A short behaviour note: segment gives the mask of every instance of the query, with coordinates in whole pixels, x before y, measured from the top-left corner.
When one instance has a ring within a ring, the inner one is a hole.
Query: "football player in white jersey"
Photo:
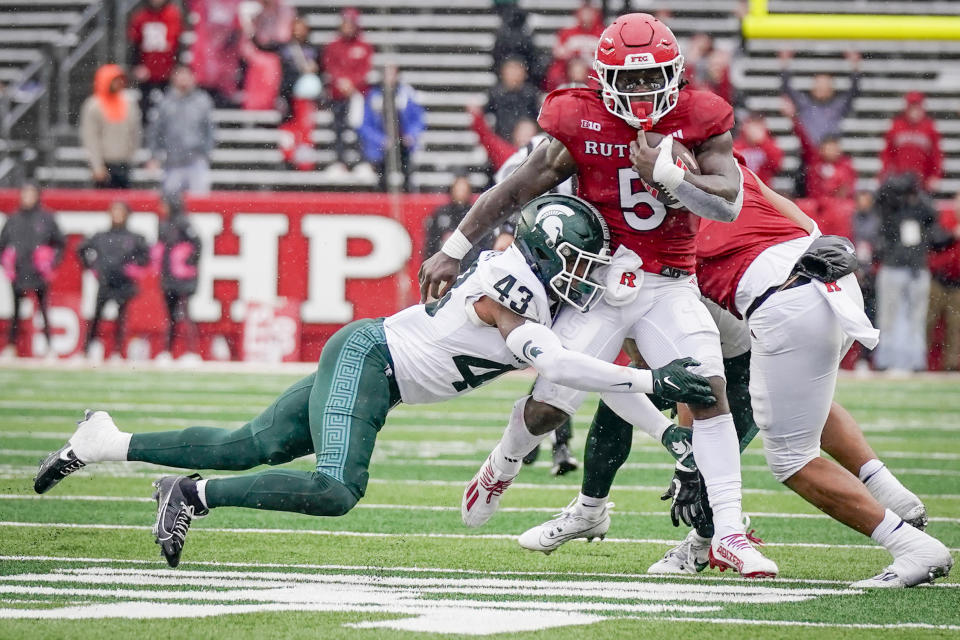
[[[388,318],[359,320],[340,329],[324,346],[316,372],[291,386],[263,413],[237,430],[198,427],[139,435],[120,431],[106,411],[88,411],[68,443],[42,461],[33,485],[38,494],[46,492],[66,476],[93,462],[137,460],[176,468],[242,470],[263,464],[278,465],[314,452],[317,462],[314,472],[274,469],[257,473],[204,480],[198,476],[164,476],[155,483],[158,508],[154,534],[169,565],[177,566],[191,521],[216,507],[231,506],[329,516],[345,515],[365,493],[372,447],[390,409],[400,402],[411,404],[438,402],[469,392],[507,371],[533,366],[543,377],[574,388],[635,397],[658,390],[680,401],[715,402],[708,380],[686,370],[696,361],[681,359],[654,371],[622,367],[565,349],[550,328],[556,308],[565,304],[584,311],[603,294],[604,287],[591,280],[594,269],[609,262],[609,234],[601,216],[591,205],[573,196],[549,195],[532,200],[523,209],[516,242],[504,252],[485,252],[441,299],[404,310]]]

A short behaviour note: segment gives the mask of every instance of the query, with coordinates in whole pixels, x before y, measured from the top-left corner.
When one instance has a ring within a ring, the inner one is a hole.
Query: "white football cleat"
[[[610,511],[614,505],[607,502],[600,517],[594,520],[590,520],[583,516],[577,506],[577,499],[575,499],[554,518],[523,533],[518,539],[520,546],[531,551],[539,551],[548,555],[565,543],[578,538],[586,538],[588,542],[596,538],[603,539],[610,528]]]
[[[502,493],[509,487],[516,475],[507,476],[497,472],[494,466],[491,453],[482,467],[468,484],[464,492],[461,504],[461,514],[463,523],[468,527],[478,527],[483,525],[491,518],[498,508]]]
[[[748,533],[739,533],[731,534],[721,537],[715,535],[708,551],[710,568],[719,568],[722,573],[728,568],[733,569],[746,578],[772,578],[778,576],[778,567],[775,562],[767,558],[754,547],[753,543],[762,544],[761,540],[753,536],[752,531]]]
[[[907,524],[921,531],[925,531],[929,521],[928,515],[924,504],[920,503],[905,513],[901,517]]]
[[[681,544],[667,551],[664,557],[649,567],[646,573],[655,574],[695,574],[704,570],[709,565],[709,554],[711,543],[710,539],[703,538],[693,529],[688,534]]]
[[[938,541],[934,540],[937,546],[931,545],[921,553],[915,553],[898,558],[882,572],[874,577],[853,583],[851,588],[906,588],[925,583],[932,583],[935,579],[948,576],[953,565],[953,560],[947,548]]]

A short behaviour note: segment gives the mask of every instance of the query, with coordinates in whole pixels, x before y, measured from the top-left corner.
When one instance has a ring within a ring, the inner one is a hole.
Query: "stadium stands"
[[[424,191],[445,189],[454,172],[464,169],[480,172],[486,161],[463,109],[470,104],[481,104],[494,80],[489,52],[499,22],[488,0],[291,0],[312,27],[312,40],[319,45],[332,39],[343,6],[359,7],[366,38],[377,48],[376,65],[390,59],[403,70],[404,80],[418,89],[429,116],[423,148],[414,156],[413,187]],[[862,92],[844,126],[846,150],[853,154],[863,187],[873,187],[879,167],[878,155],[891,117],[901,108],[901,95],[910,90],[928,94],[927,108],[938,122],[948,160],[940,194],[947,197],[960,189],[960,161],[948,158],[960,148],[960,125],[955,121],[960,94],[959,43],[911,41],[885,42],[796,41],[789,44],[798,53],[792,64],[797,88],[804,89],[816,72],[846,73],[842,52],[851,46],[864,53]],[[218,147],[212,159],[214,188],[373,189],[376,181],[369,176],[323,173],[322,168],[332,160],[329,112],[319,111],[316,126],[318,172],[297,172],[284,169],[277,149],[279,113],[221,110],[216,112]],[[36,2],[0,1],[0,11],[11,17],[0,30],[0,80],[30,86],[15,77],[42,59],[45,42],[69,42],[71,25],[77,24],[91,5],[81,0],[43,0]],[[785,46],[783,41],[752,40],[734,60],[735,85],[745,94],[748,108],[767,114],[769,127],[787,153],[784,174],[796,168],[796,143],[788,120],[780,115],[778,51]],[[734,48],[740,44],[736,0],[697,1],[675,0],[662,6],[651,0],[631,3],[638,10],[670,9],[669,24],[683,41],[699,31],[709,31],[718,46]],[[570,24],[579,0],[520,0],[520,5],[528,10],[536,44],[549,52],[556,30]],[[75,139],[67,136],[37,177],[66,187],[90,184],[82,153]],[[957,13],[955,4],[938,0],[920,0],[908,3],[879,0],[845,2],[842,11],[855,12]],[[770,11],[821,12],[838,10],[832,0],[770,0]],[[151,186],[160,177],[142,168],[132,173],[135,186]],[[71,77],[70,90],[89,86],[86,72],[82,83]],[[791,180],[782,174],[775,186],[786,188]],[[473,179],[478,187],[485,181],[479,173]],[[847,78],[840,76],[837,83],[842,89]],[[84,96],[71,96],[72,105]],[[610,2],[615,11],[622,3]]]

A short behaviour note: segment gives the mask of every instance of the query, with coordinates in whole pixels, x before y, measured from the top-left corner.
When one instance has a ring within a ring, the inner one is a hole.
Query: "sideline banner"
[[[188,198],[186,204],[190,219],[202,242],[197,291],[190,301],[190,316],[199,324],[201,356],[210,357],[212,342],[228,342],[233,359],[243,357],[247,309],[259,309],[256,324],[261,332],[251,344],[262,345],[283,336],[283,353],[257,357],[316,361],[325,340],[340,327],[354,319],[389,315],[419,300],[416,274],[422,257],[424,219],[449,198],[444,194],[389,195],[364,193],[281,193],[219,192],[203,198]],[[75,252],[81,238],[109,228],[108,205],[116,199],[126,202],[133,212],[127,226],[156,243],[158,194],[144,191],[72,190],[44,190],[42,204],[56,213],[59,225],[69,240],[64,260],[53,276],[52,291],[56,296],[78,297],[80,313],[75,330],[62,332],[54,346],[59,355],[74,353],[81,344],[66,344],[73,335],[80,342],[95,302],[96,282],[92,274],[82,271]],[[148,339],[153,356],[160,351],[166,316],[157,274],[149,274],[141,283],[141,290],[129,309],[127,337]],[[5,328],[13,311],[9,281],[0,273],[0,317]],[[18,207],[18,191],[0,189],[0,224]],[[110,306],[100,335],[110,352],[113,310]],[[263,337],[263,322],[268,315],[284,325],[273,337]],[[296,317],[297,335],[290,337],[290,316]],[[30,341],[20,341],[21,353],[27,355]],[[264,308],[282,309],[265,315]],[[184,350],[178,339],[174,352]]]

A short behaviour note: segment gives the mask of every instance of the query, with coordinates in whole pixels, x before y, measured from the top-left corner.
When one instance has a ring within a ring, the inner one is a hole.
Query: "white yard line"
[[[299,529],[243,528],[228,528],[202,527],[194,530],[217,533],[244,534],[272,534],[372,538],[423,538],[467,540],[515,540],[516,536],[511,534],[463,534],[416,532],[397,533]],[[152,527],[143,525],[121,525],[101,523],[59,523],[0,521],[0,527],[35,528],[64,528],[71,529],[152,531]],[[864,544],[843,544],[784,542],[768,542],[765,546],[774,547],[832,549],[857,549],[883,551],[879,546]],[[648,544],[676,546],[681,540],[630,538],[608,538],[604,542],[623,544]],[[950,548],[950,552],[960,552],[960,548]]]
[[[148,497],[80,495],[67,495],[61,494],[47,495],[25,494],[0,494],[0,500],[42,500],[105,502],[155,503],[154,499]],[[461,507],[442,505],[419,505],[372,503],[359,502],[354,508],[364,510],[389,510],[439,512],[459,512]],[[757,518],[831,520],[826,514],[804,513],[770,512],[748,511],[748,515]],[[534,513],[557,514],[560,509],[552,507],[500,507],[497,512],[516,513]],[[668,511],[637,511],[623,510],[614,508],[612,514],[626,516],[664,518]],[[931,517],[929,521],[960,524],[960,518],[938,517]]]
[[[636,619],[646,621],[686,622],[709,624],[748,625],[755,626],[784,626],[801,627],[876,630],[918,629],[955,631],[960,629],[959,625],[938,625],[926,623],[903,623],[881,624],[857,623],[835,623],[780,620],[766,620],[723,618],[705,618],[670,616],[655,616],[634,617]]]

